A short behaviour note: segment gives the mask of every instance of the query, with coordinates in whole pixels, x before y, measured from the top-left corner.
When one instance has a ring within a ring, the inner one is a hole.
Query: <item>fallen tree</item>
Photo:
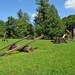
[[[12,46],[19,42],[24,40],[28,38],[29,36],[29,35],[15,42],[4,47],[0,49],[0,51]]]
[[[70,31],[66,30],[62,37],[55,37],[53,41],[53,42],[58,44],[63,43],[67,43],[66,38],[69,38],[67,37],[71,34]]]
[[[27,52],[32,51],[32,47],[29,46],[29,45],[37,40],[41,39],[42,37],[43,39],[43,35],[42,35],[39,37],[35,38],[35,39],[28,42],[27,44],[19,46],[11,50],[5,51],[6,52],[1,52],[0,55],[1,56],[8,54],[10,54],[12,52],[17,51],[22,52],[20,51],[25,52]]]

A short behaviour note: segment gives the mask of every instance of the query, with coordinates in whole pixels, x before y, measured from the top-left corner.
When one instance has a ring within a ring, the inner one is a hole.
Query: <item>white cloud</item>
[[[32,14],[31,19],[31,21],[32,23],[37,15],[37,12],[36,12]]]
[[[66,0],[64,6],[65,4],[65,8],[75,8],[75,0]]]
[[[36,18],[35,17],[37,14],[38,13],[33,13],[32,16],[32,18]]]

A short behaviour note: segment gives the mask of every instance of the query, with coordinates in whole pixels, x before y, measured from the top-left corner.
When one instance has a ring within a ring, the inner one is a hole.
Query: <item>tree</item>
[[[5,28],[5,22],[2,20],[0,20],[0,37],[3,37],[4,36]]]
[[[27,27],[27,33],[28,35],[32,35],[33,37],[34,33],[34,26],[31,24],[30,23]]]
[[[24,12],[20,9],[17,13],[18,17],[18,19],[23,19],[21,18],[25,19],[25,21],[29,22],[29,18],[30,18],[28,14]]]
[[[47,36],[47,38],[51,38],[51,39],[55,36],[61,36],[64,31],[64,26],[60,18],[56,9],[54,5],[51,5],[47,2],[50,0],[36,0],[38,6],[37,11],[38,15],[37,13],[37,17],[36,15],[34,22],[35,20],[35,24],[36,28],[35,26],[36,29],[35,29],[37,33],[37,35],[41,35],[42,34],[45,36]],[[38,34],[38,33],[39,33],[40,34]]]
[[[19,19],[23,17],[23,13],[21,9],[20,9],[17,14]]]
[[[6,27],[5,36],[9,38],[12,37],[16,38],[15,37],[17,36],[16,29],[17,28],[15,22],[16,20],[13,18],[15,17],[9,16],[7,22],[6,20],[6,25],[5,23]]]
[[[65,17],[62,19],[64,24],[66,28],[67,29],[72,33],[70,33],[72,36],[72,40],[74,38],[74,34],[75,22],[75,15],[71,15],[67,17]]]
[[[74,27],[75,23],[75,15],[69,15],[68,17],[64,17],[62,20],[65,25],[66,28],[68,28],[73,25]]]
[[[17,14],[18,15],[18,19],[16,20],[16,24],[18,28],[18,32],[21,37],[23,37],[27,35],[28,35],[28,30],[27,32],[28,28],[27,30],[29,23],[29,18],[28,14],[24,12],[20,9]]]

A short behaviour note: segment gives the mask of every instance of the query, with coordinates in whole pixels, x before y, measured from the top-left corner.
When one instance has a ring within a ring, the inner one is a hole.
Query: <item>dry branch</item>
[[[24,49],[28,46],[30,46],[28,45],[36,41],[37,40],[41,39],[42,37],[43,39],[43,35],[42,35],[39,37],[35,38],[35,39],[28,42],[27,44],[19,46],[11,50],[3,52],[4,53],[0,53],[1,56],[6,54],[10,54],[12,52],[16,51],[20,51]]]

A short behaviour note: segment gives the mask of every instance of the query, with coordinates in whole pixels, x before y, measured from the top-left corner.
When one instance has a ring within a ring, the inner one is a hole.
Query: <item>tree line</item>
[[[30,15],[29,17],[28,13],[24,12],[20,9],[17,13],[17,16],[19,17],[15,18],[13,16],[9,16],[7,21],[6,22],[2,20],[0,20],[0,37],[4,37],[5,36],[7,38],[20,38],[24,37],[28,35],[37,36],[44,35],[44,38],[47,39],[53,39],[54,37],[58,37],[62,36],[65,32],[65,30],[69,28],[69,26],[74,25],[75,23],[75,15],[71,15],[67,17],[65,17],[61,19],[56,8],[53,4],[49,4],[49,0],[36,0],[36,4],[37,6],[36,10],[37,14],[34,19],[34,23],[33,25],[30,21]]]

